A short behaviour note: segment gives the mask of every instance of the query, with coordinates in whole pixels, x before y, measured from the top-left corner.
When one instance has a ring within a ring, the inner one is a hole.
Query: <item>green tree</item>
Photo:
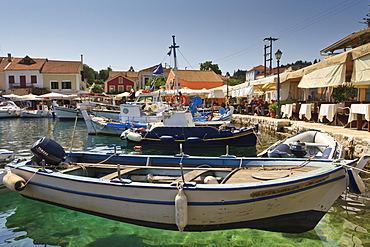
[[[92,85],[97,78],[98,76],[98,72],[97,72],[86,64],[85,65],[84,63],[83,68],[84,79],[87,79],[87,83],[90,85],[88,86]]]
[[[220,69],[219,68],[218,64],[212,64],[212,61],[206,61],[205,63],[201,63],[200,66],[200,70],[206,71],[207,70],[211,70],[215,72],[217,74],[221,75],[222,73]]]
[[[240,83],[245,82],[246,78],[246,71],[244,70],[238,70],[235,72],[234,70],[234,73],[232,77],[230,78],[240,81]]]
[[[147,81],[146,86],[152,86],[154,79],[155,81],[155,85],[154,83],[155,89],[159,89],[161,85],[162,86],[165,85],[167,80],[167,77],[165,76],[158,76],[158,77],[148,80],[148,83]]]
[[[103,69],[99,71],[99,79],[104,80],[102,81],[106,81],[109,75],[109,72],[113,70],[112,69],[111,67],[107,67],[107,69]]]
[[[366,14],[366,17],[363,18],[363,22],[359,22],[368,26],[366,27],[369,28],[370,28],[370,13]]]
[[[91,91],[93,93],[100,93],[104,92],[104,85],[100,84],[95,84]]]

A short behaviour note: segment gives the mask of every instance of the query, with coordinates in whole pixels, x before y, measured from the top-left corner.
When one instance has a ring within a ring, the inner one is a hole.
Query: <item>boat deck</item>
[[[162,183],[185,182],[205,183],[205,178],[211,176],[215,178],[219,184],[226,184],[245,183],[265,181],[301,174],[318,169],[317,167],[305,166],[278,166],[266,168],[266,167],[219,168],[203,167],[205,168],[192,168],[186,167],[182,169],[178,167],[138,166],[124,166],[106,165],[80,164],[60,171],[60,173],[75,175],[89,174],[89,176],[107,180],[128,179],[135,182]]]

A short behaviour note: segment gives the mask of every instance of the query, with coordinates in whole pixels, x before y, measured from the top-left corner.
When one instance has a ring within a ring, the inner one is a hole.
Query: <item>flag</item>
[[[163,74],[163,69],[162,64],[157,65],[152,71],[152,74],[155,75]]]
[[[135,92],[135,89],[133,88],[131,88],[130,92],[131,94]]]

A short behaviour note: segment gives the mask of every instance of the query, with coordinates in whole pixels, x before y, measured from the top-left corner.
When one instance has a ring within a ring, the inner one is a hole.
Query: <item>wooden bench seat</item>
[[[130,168],[125,168],[120,170],[120,172],[121,176],[128,173],[136,170],[137,170],[142,168],[134,167],[128,167]],[[115,172],[108,174],[102,177],[100,177],[100,179],[104,179],[111,180],[118,177],[118,173],[116,170]]]

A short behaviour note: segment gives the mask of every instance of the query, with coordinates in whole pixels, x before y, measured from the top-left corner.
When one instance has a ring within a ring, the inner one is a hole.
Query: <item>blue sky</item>
[[[223,74],[239,70],[248,70],[258,65],[263,65],[263,48],[266,43],[262,40],[267,37],[280,38],[273,43],[273,53],[279,48],[283,53],[281,64],[292,63],[298,60],[309,61],[324,58],[319,54],[321,50],[353,32],[366,28],[360,21],[370,12],[369,2],[365,0],[312,0],[308,1],[298,0],[261,0],[257,1],[247,0],[145,0],[107,0],[103,1],[89,0],[65,0],[61,1],[45,0],[1,0],[1,14],[2,20],[0,46],[0,56],[5,56],[9,53],[16,57],[30,56],[36,58],[46,58],[54,60],[78,61],[83,53],[84,62],[97,71],[111,66],[114,71],[126,71],[132,66],[137,71],[160,63],[173,65],[173,60],[166,55],[172,42],[172,35],[176,35],[176,43],[180,46],[178,54],[178,69],[199,69],[199,64],[208,61],[218,64]],[[277,66],[275,60],[272,66]]]

